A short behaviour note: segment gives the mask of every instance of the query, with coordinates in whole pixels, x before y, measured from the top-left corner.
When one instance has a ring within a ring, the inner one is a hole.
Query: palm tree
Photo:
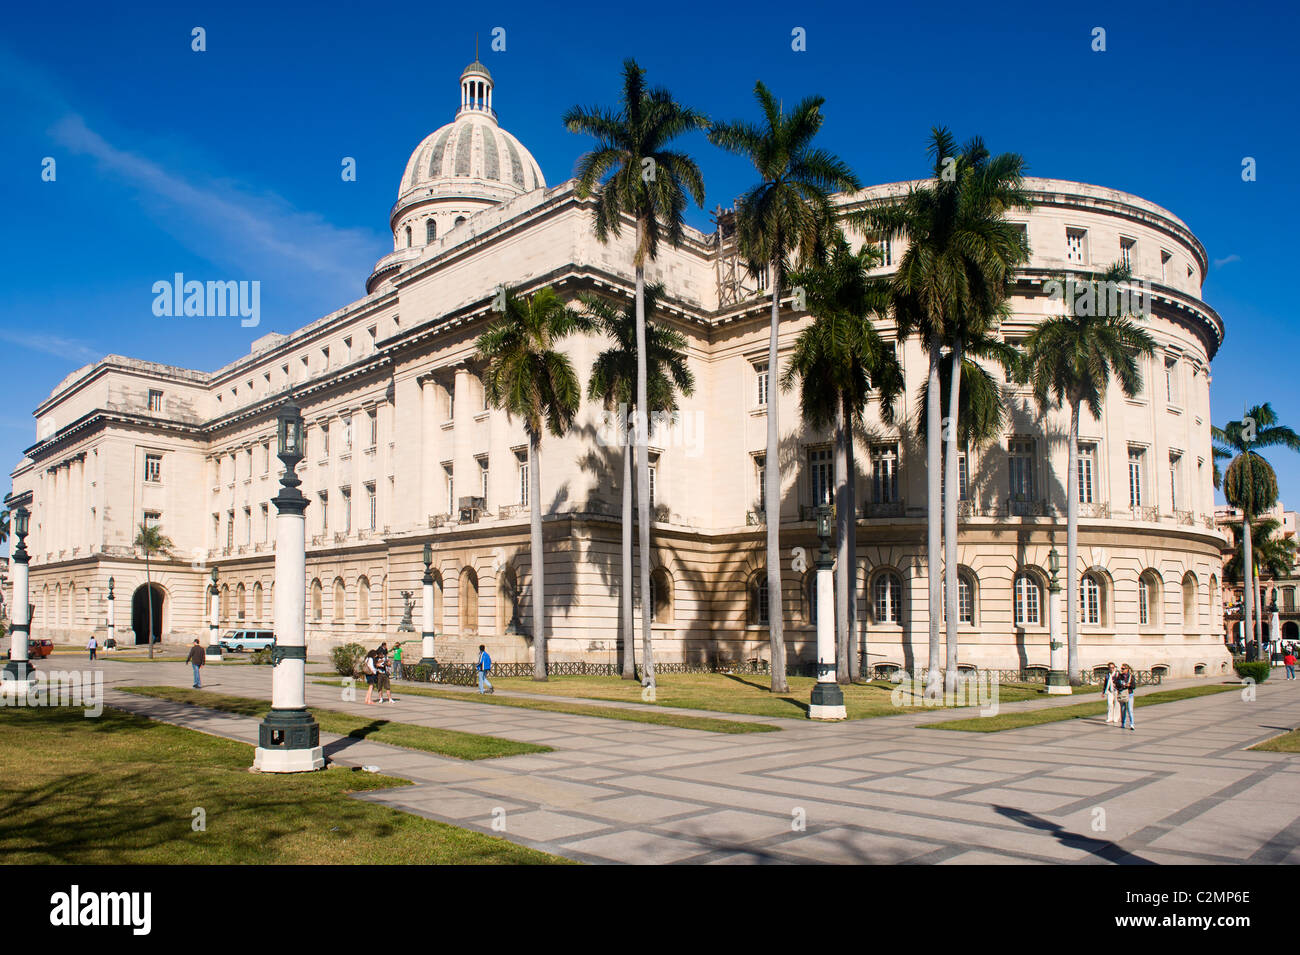
[[[1216,460],[1230,459],[1222,480],[1224,494],[1227,502],[1242,511],[1242,532],[1240,536],[1245,552],[1244,562],[1248,570],[1253,568],[1251,535],[1247,529],[1256,517],[1275,505],[1278,495],[1276,473],[1268,461],[1261,456],[1256,449],[1278,446],[1300,451],[1300,436],[1292,428],[1278,424],[1279,419],[1269,402],[1249,408],[1241,421],[1230,421],[1222,427],[1212,427],[1213,455]],[[1243,640],[1254,633],[1252,622],[1257,583],[1253,579],[1246,581],[1243,590]]]
[[[155,554],[170,555],[174,545],[171,539],[162,533],[161,525],[149,526],[147,515],[145,519],[139,526],[134,546],[141,549],[145,555],[146,578],[146,595],[149,647],[149,658],[153,659],[154,643],[153,595],[151,582],[150,555]]]
[[[602,243],[621,234],[623,216],[629,216],[636,222],[634,251],[637,361],[636,408],[648,409],[647,390],[644,266],[655,259],[661,238],[676,246],[682,240],[687,196],[702,207],[705,192],[701,170],[688,155],[668,148],[674,138],[708,128],[705,116],[676,102],[665,88],[646,88],[644,71],[630,58],[624,62],[622,100],[618,111],[574,106],[564,114],[564,124],[569,131],[595,137],[596,147],[581,157],[577,165],[577,195],[582,198],[596,196],[592,229]],[[650,537],[648,457],[643,451],[637,462],[638,520],[642,559],[640,569],[641,592],[648,596],[650,589],[649,545]],[[645,684],[653,687],[655,680],[651,650],[651,608],[642,600],[643,655],[646,662]],[[637,429],[637,443],[644,448],[648,435],[648,421]]]
[[[1296,559],[1297,543],[1294,539],[1277,536],[1282,524],[1279,520],[1270,517],[1254,521],[1251,526],[1252,577],[1257,580],[1263,575],[1275,580],[1290,575]],[[1243,583],[1244,552],[1242,531],[1233,527],[1233,554],[1223,566],[1223,573],[1226,580]]]
[[[869,279],[867,272],[879,262],[879,254],[871,245],[854,254],[842,234],[836,238],[826,263],[811,266],[791,275],[791,282],[805,290],[806,303],[815,321],[800,334],[781,382],[784,391],[799,383],[802,420],[815,429],[835,429],[835,509],[837,521],[838,562],[836,620],[838,681],[845,684],[857,678],[860,658],[856,651],[856,470],[853,457],[853,431],[860,426],[869,393],[874,387],[880,396],[882,420],[893,423],[893,403],[902,386],[902,374],[895,355],[882,343],[869,315],[887,307],[887,290],[881,282]]]
[[[992,156],[978,136],[959,149],[947,128],[933,128],[929,150],[934,179],[914,187],[899,201],[871,206],[849,217],[856,224],[882,237],[903,236],[909,243],[893,276],[895,312],[900,338],[919,332],[929,352],[927,423],[928,500],[927,551],[930,591],[930,671],[927,690],[933,693],[937,687],[941,590],[939,583],[939,502],[941,495],[939,439],[939,378],[943,346],[950,348],[952,364],[961,364],[965,342],[993,330],[1004,309],[1017,266],[1028,260],[1028,250],[1021,230],[1005,218],[1008,211],[1030,205],[1023,187],[1024,159],[1012,152]],[[957,601],[956,495],[950,495],[943,510],[943,530],[946,541],[945,578],[948,604],[954,609]],[[957,613],[948,613],[947,656],[948,685],[955,687],[957,659]],[[957,448],[954,428],[946,436],[947,456],[943,471],[950,486],[957,481]],[[958,417],[962,375],[950,375],[949,418]]]
[[[623,444],[622,575],[621,609],[624,650],[622,673],[623,679],[635,679],[635,663],[632,594],[632,493],[631,472],[632,448],[627,426],[634,408],[638,364],[635,303],[621,308],[596,294],[584,293],[579,298],[598,329],[613,340],[614,346],[600,353],[594,361],[588,385],[588,400],[601,402],[606,409],[620,411],[619,442]],[[647,354],[646,370],[647,376],[646,390],[651,414],[676,412],[676,394],[690,396],[694,390],[694,377],[687,364],[685,353],[687,339],[677,331],[647,319],[645,331]],[[644,313],[651,317],[665,291],[661,283],[656,283],[645,288]],[[643,590],[643,600],[648,602],[649,594]]]
[[[737,243],[753,274],[768,273],[772,296],[768,362],[769,373],[775,380],[778,370],[778,342],[781,292],[793,258],[807,266],[822,260],[832,237],[833,212],[830,193],[859,190],[861,184],[846,164],[832,153],[813,147],[813,140],[823,124],[823,97],[813,95],[799,102],[789,114],[760,80],[755,86],[755,95],[763,115],[762,126],[743,121],[714,125],[709,135],[713,144],[751,160],[761,180],[737,200]],[[778,408],[776,401],[768,401],[765,483],[769,627],[773,692],[787,692],[783,628],[779,529],[781,493]]]
[[[11,514],[9,508],[0,509],[0,545],[8,540],[10,532],[10,522]]]
[[[1065,314],[1040,323],[1025,340],[1026,370],[1040,412],[1067,406],[1070,412],[1067,476],[1067,590],[1065,595],[1067,614],[1068,677],[1076,686],[1080,678],[1078,640],[1078,518],[1079,510],[1078,437],[1081,406],[1086,405],[1093,418],[1100,420],[1105,395],[1113,376],[1125,397],[1133,397],[1142,389],[1141,358],[1154,354],[1155,342],[1125,306],[1112,310],[1106,303],[1117,297],[1106,293],[1129,280],[1129,271],[1117,263],[1089,279],[1058,278],[1067,290],[1082,289],[1078,296],[1070,291],[1064,296]],[[1097,307],[1075,307],[1090,299]]]
[[[566,305],[549,285],[526,298],[504,289],[504,310],[478,339],[478,354],[487,364],[483,380],[488,404],[522,420],[528,442],[531,565],[532,569],[532,622],[535,654],[534,680],[547,680],[547,642],[545,608],[545,578],[540,475],[540,446],[544,429],[559,438],[570,429],[581,402],[581,385],[569,357],[556,346],[573,332],[590,330],[590,322]]]

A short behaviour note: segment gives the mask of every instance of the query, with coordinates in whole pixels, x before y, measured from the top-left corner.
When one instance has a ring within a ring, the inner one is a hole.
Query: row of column
[[[509,445],[508,425],[499,411],[488,411],[485,435],[476,420],[483,412],[481,393],[475,386],[473,373],[462,363],[454,368],[426,374],[417,379],[421,394],[420,510],[419,521],[423,526],[430,516],[446,513],[455,516],[460,497],[483,497],[480,457],[487,453],[489,470],[488,504],[491,509],[518,502],[518,493],[513,488],[517,473],[515,457]],[[453,415],[450,428],[443,429],[448,420],[444,412],[446,394],[451,395]],[[452,468],[453,490],[450,501],[447,489],[447,465]],[[448,370],[455,376],[449,385],[445,376]]]
[[[48,469],[46,473],[46,492],[39,502],[41,535],[33,540],[33,552],[42,555],[48,552],[56,556],[61,550],[70,552],[73,547],[88,548],[94,538],[95,529],[90,518],[91,493],[86,472],[86,455],[84,452]]]
[[[484,80],[471,80],[463,81],[461,87],[461,108],[492,111],[492,86]]]

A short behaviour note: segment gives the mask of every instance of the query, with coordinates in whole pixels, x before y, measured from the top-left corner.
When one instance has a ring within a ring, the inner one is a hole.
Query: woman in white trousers
[[[1108,665],[1108,671],[1103,684],[1103,691],[1106,701],[1107,709],[1106,724],[1119,725],[1121,721],[1120,703],[1116,685],[1117,666],[1111,661]]]

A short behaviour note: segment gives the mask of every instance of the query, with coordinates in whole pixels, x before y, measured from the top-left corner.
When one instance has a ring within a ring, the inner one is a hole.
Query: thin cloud
[[[360,289],[364,270],[387,249],[377,233],[334,227],[317,214],[299,210],[276,194],[255,194],[239,184],[226,181],[196,182],[170,171],[140,153],[119,148],[89,127],[80,115],[71,113],[59,120],[49,132],[54,140],[73,153],[92,156],[106,173],[132,186],[158,210],[162,226],[195,253],[253,278],[273,273],[310,273],[318,284],[337,283],[350,300]]]
[[[102,353],[81,340],[40,332],[28,332],[6,328],[0,328],[0,340],[15,346],[65,359],[71,358],[84,361],[92,361],[102,357]]]
[[[1229,264],[1242,261],[1241,256],[1237,254],[1229,254],[1228,256],[1216,259],[1213,260],[1213,266],[1217,268]]]

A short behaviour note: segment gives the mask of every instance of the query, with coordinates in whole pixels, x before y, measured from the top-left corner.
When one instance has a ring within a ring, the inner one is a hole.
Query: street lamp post
[[[1061,587],[1058,575],[1060,568],[1060,556],[1054,545],[1047,555],[1050,573],[1047,610],[1049,622],[1050,659],[1046,690],[1049,695],[1068,695],[1072,693],[1066,663],[1066,645],[1061,641],[1059,604]]]
[[[324,760],[319,740],[319,727],[305,705],[306,638],[305,633],[305,509],[309,501],[300,491],[295,469],[302,458],[303,419],[291,397],[277,415],[278,455],[285,466],[279,494],[272,500],[277,509],[275,567],[275,641],[272,648],[273,681],[271,710],[259,727],[259,740],[253,768],[260,771],[285,773],[311,771],[323,768]]]
[[[30,663],[28,642],[30,629],[29,576],[29,556],[24,542],[29,530],[29,513],[25,507],[20,506],[14,511],[13,526],[18,542],[11,555],[13,574],[13,616],[11,627],[10,659],[3,671],[3,680],[28,685],[33,681],[34,670]]]
[[[422,555],[425,566],[425,572],[422,580],[423,588],[422,621],[422,653],[420,666],[438,667],[434,654],[435,631],[433,581],[431,566],[433,557],[431,544],[425,542]]]
[[[834,603],[833,562],[831,547],[833,512],[829,505],[823,504],[817,508],[817,530],[821,546],[816,562],[817,625],[816,629],[817,681],[811,693],[809,718],[820,720],[844,720],[847,716],[842,692],[837,682],[834,627],[836,618]]]
[[[217,585],[218,573],[218,568],[214,566],[210,573],[209,602],[209,642],[206,649],[205,658],[207,662],[220,662],[222,658],[222,653],[219,641],[219,594]]]
[[[108,580],[108,587],[107,596],[108,606],[107,629],[106,649],[112,650],[116,648],[115,633],[115,610],[114,579],[111,575]]]

